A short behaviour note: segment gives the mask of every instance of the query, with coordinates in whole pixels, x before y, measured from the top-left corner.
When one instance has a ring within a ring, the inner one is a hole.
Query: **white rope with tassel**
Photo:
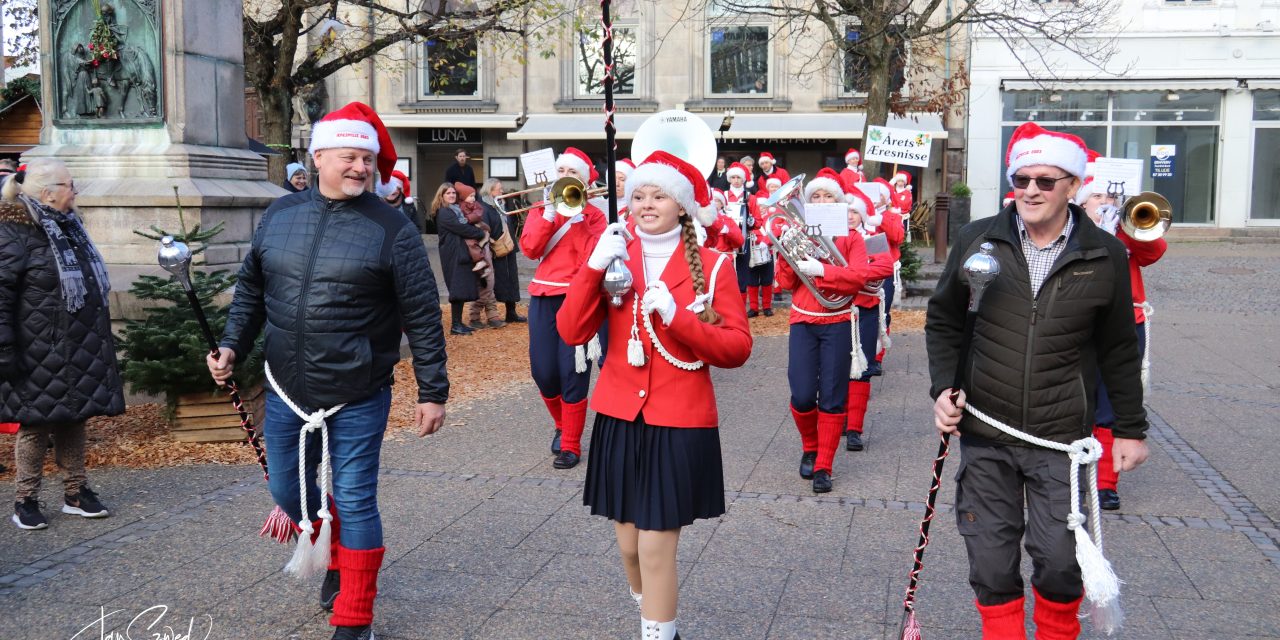
[[[328,508],[329,502],[326,498],[332,495],[331,464],[326,420],[344,407],[345,403],[309,414],[305,412],[288,397],[274,379],[269,363],[265,368],[267,381],[282,401],[304,422],[299,435],[299,462],[298,466],[300,493],[301,521],[297,524],[302,531],[293,555],[283,571],[300,579],[307,579],[327,570],[331,554],[332,515]],[[322,456],[317,473],[317,483],[320,489],[320,506],[316,514],[322,521],[320,529],[313,544],[312,537],[316,532],[309,516],[306,476],[306,447],[308,434],[318,430],[321,435]]]
[[[1144,301],[1140,303],[1134,303],[1134,307],[1142,309],[1145,317],[1144,344],[1141,366],[1141,382],[1144,393],[1148,393],[1150,388],[1150,364],[1151,342],[1151,320],[1154,310],[1148,302]]]
[[[892,347],[892,341],[888,333],[887,324],[887,309],[886,296],[883,288],[881,287],[878,292],[878,324],[877,353],[886,352]]]
[[[894,262],[893,282],[895,291],[892,303],[895,307],[901,304],[903,295],[903,282],[901,276],[901,260]]]
[[[1071,462],[1070,480],[1071,511],[1068,517],[1068,528],[1074,532],[1076,547],[1076,558],[1081,570],[1085,594],[1091,606],[1090,616],[1095,627],[1109,636],[1122,626],[1123,616],[1119,601],[1120,581],[1110,563],[1103,554],[1103,542],[1097,482],[1097,466],[1103,451],[1101,443],[1091,436],[1076,440],[1068,445],[1036,437],[1004,424],[969,404],[963,408],[986,424],[1008,435],[1037,446],[1067,453]],[[1080,508],[1080,466],[1085,466],[1087,471],[1089,510],[1087,518]]]
[[[860,333],[859,329],[860,319],[860,311],[858,306],[853,305],[851,309],[852,354],[850,377],[851,380],[862,378],[866,373],[869,363],[863,351],[860,340]]]

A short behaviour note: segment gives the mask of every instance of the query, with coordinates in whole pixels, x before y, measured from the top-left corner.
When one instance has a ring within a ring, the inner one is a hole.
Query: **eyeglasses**
[[[48,187],[49,186],[65,186],[69,188],[73,193],[78,195],[78,190],[73,180],[73,182],[67,183],[49,183]]]
[[[1012,183],[1015,188],[1020,189],[1025,189],[1034,180],[1038,189],[1044,192],[1052,192],[1056,187],[1057,182],[1074,177],[1069,175],[1056,178],[1044,177],[1038,177],[1034,178],[1020,174],[1016,174],[1012,176]]]

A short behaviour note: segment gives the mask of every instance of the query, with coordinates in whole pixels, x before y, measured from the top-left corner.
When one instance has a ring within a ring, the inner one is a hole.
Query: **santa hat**
[[[844,157],[845,162],[850,165],[855,165],[860,163],[860,153],[855,149],[850,148],[846,153]]]
[[[1087,161],[1085,171],[1085,177],[1091,177],[1095,175],[1097,158],[1101,155],[1100,153],[1091,149],[1086,149],[1086,155]]]
[[[636,167],[635,163],[630,158],[625,158],[615,161],[615,172],[628,178],[632,172]]]
[[[411,188],[409,179],[403,172],[396,170],[391,173],[389,181],[389,190],[387,196],[398,188],[403,194],[407,198],[411,197]]]
[[[859,189],[853,189],[847,196],[849,208],[857,211],[863,218],[863,223],[867,222],[867,219],[874,215],[875,210],[875,206],[872,200],[864,193]]]
[[[770,152],[763,152],[759,154],[759,158],[757,162],[761,163],[767,160],[772,164],[776,164],[776,160]]]
[[[717,200],[723,205],[727,204],[727,197],[724,191],[716,188],[711,188],[711,197],[713,200]]]
[[[809,202],[813,194],[818,191],[824,191],[833,196],[837,202],[841,202],[845,201],[845,193],[840,176],[831,169],[823,167],[817,174],[804,188],[804,201]]]
[[[745,166],[739,162],[734,162],[728,169],[726,172],[726,177],[731,177],[737,175],[745,180],[749,173]]]
[[[573,147],[567,147],[564,152],[557,159],[555,165],[557,169],[564,167],[577,171],[579,175],[589,184],[598,181],[598,173],[590,159],[585,153],[578,149]]]
[[[659,150],[644,159],[631,174],[625,183],[625,201],[631,202],[635,190],[643,186],[656,186],[676,201],[687,214],[697,217],[701,208],[710,205],[710,192],[705,178],[697,168],[685,161],[669,153]]]
[[[766,180],[765,187],[771,192],[775,190],[780,187],[782,183],[781,179],[775,176],[776,177],[770,177]]]
[[[1045,165],[1057,167],[1078,178],[1086,177],[1087,148],[1082,139],[1075,135],[1047,130],[1032,121],[1019,126],[1014,132],[1010,141],[1006,156],[1007,171],[1006,176],[1012,183],[1012,176],[1019,170],[1027,166]]]
[[[1007,206],[1015,200],[1015,195],[1013,191],[1011,191],[1006,193],[1002,201],[1002,206]]]
[[[900,170],[896,172],[891,181],[891,183],[902,181],[906,184],[904,185],[911,186],[911,174],[904,170]]]
[[[871,200],[873,204],[877,203],[883,199],[887,200],[891,198],[892,192],[887,182],[883,178],[879,178],[872,182],[861,182],[856,184],[857,189],[867,196]]]
[[[1083,205],[1086,200],[1094,193],[1097,185],[1095,179],[1092,177],[1086,177],[1081,186],[1073,198],[1073,202],[1078,205]]]
[[[388,132],[377,113],[365,103],[352,102],[326,115],[312,126],[309,154],[314,155],[317,150],[336,148],[352,148],[370,151],[376,155],[376,164],[379,176],[378,193],[387,196],[391,191],[386,191],[397,157],[395,149]]]

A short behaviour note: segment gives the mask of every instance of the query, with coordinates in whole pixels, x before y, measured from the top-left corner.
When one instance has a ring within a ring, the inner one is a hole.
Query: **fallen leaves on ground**
[[[168,423],[160,403],[130,405],[124,415],[90,419],[87,425],[86,464],[90,469],[110,466],[144,469],[196,464],[255,464],[252,448],[243,442],[202,444],[177,442],[170,436]],[[484,329],[467,336],[450,335],[445,326],[451,406],[521,387],[530,379],[528,355],[528,324],[510,323],[500,329]],[[410,358],[396,365],[392,407],[388,425],[395,431],[388,438],[399,440],[399,433],[411,428],[417,399],[417,387]],[[761,337],[786,335],[789,330],[789,309],[781,308],[771,317],[762,316],[749,320],[754,336]],[[894,312],[894,329],[900,333],[923,331],[924,310],[907,309]],[[0,481],[13,479],[12,456],[6,454]],[[0,434],[0,451],[12,452],[15,435]],[[57,473],[51,454],[45,468],[46,474]],[[443,311],[447,326],[449,314],[447,306]]]

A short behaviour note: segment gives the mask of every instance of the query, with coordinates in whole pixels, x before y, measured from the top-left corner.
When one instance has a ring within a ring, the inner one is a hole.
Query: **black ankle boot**
[[[506,303],[506,313],[505,322],[512,323],[522,323],[527,322],[527,317],[519,315],[518,313],[516,304],[512,303]]]
[[[799,474],[802,479],[812,479],[814,476],[814,468],[816,461],[817,451],[803,452],[800,464]]]
[[[832,491],[833,485],[830,472],[825,470],[818,470],[813,474],[812,489],[814,493],[826,493]]]

